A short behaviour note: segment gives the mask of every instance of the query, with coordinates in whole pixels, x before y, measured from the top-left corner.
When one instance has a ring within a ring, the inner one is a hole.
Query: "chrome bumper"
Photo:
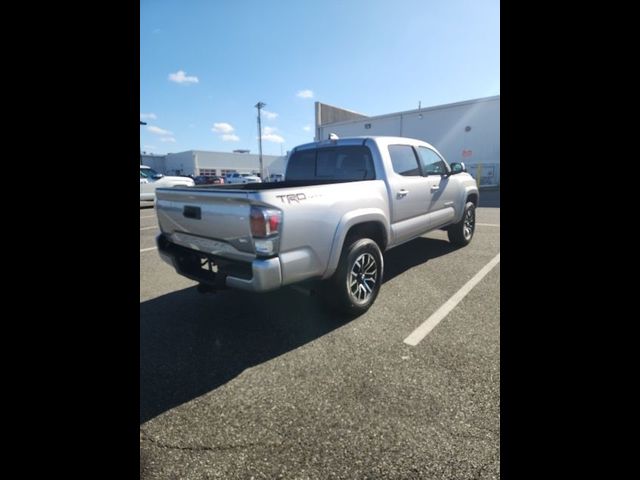
[[[228,271],[219,268],[218,273],[214,274],[190,264],[192,260],[190,256],[201,258],[206,254],[169,242],[165,235],[161,234],[156,237],[156,241],[161,259],[173,267],[177,273],[193,280],[219,288],[223,285],[228,287],[257,292],[264,292],[279,289],[282,285],[282,273],[280,261],[278,257],[263,259],[255,259],[251,262],[234,262],[226,259],[219,260],[236,265],[242,264],[243,270],[251,270],[250,278],[245,278],[233,274],[233,267]]]

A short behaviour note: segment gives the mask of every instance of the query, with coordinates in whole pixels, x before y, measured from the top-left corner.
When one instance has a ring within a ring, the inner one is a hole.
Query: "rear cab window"
[[[285,178],[289,180],[327,180],[350,181],[375,180],[375,170],[371,153],[368,147],[359,146],[345,146],[323,147],[293,152],[288,162]]]

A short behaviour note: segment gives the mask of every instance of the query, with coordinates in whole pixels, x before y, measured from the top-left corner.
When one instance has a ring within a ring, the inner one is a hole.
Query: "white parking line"
[[[415,346],[428,335],[433,328],[443,319],[444,319],[449,312],[454,309],[457,304],[470,292],[474,286],[480,282],[484,276],[488,274],[500,261],[500,253],[499,253],[486,265],[435,312],[424,322],[409,335],[403,342],[409,345]]]
[[[143,252],[145,252],[155,250],[158,248],[156,247],[149,247],[151,248],[140,249],[141,254]]]
[[[141,231],[144,230],[157,229],[158,227],[157,225],[153,225],[155,226],[145,227],[140,228]]]
[[[156,218],[156,215],[153,215],[149,216],[141,216],[140,219],[151,218]]]
[[[481,226],[498,227],[500,227],[500,224],[494,224],[480,223],[476,223],[476,225]]]

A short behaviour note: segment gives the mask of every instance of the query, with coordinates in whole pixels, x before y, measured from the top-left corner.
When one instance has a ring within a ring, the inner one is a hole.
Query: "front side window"
[[[413,148],[409,145],[390,145],[388,148],[392,163],[393,169],[396,173],[405,176],[421,176],[422,174]]]
[[[447,173],[448,169],[446,163],[436,152],[429,148],[421,146],[418,149],[424,174],[425,175],[441,175]]]

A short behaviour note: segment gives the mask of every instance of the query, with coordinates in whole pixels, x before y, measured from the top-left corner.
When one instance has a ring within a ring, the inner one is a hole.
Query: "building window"
[[[199,175],[204,176],[216,176],[217,169],[199,169]]]

